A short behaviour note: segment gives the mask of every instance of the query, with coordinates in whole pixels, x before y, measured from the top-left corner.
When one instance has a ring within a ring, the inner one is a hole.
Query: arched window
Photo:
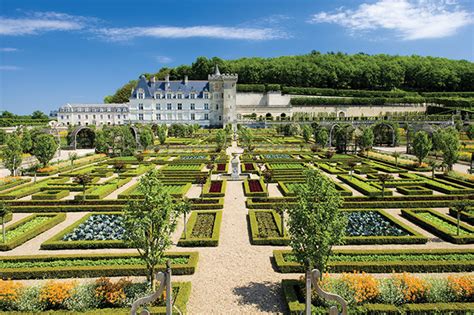
[[[338,117],[341,118],[345,118],[345,113],[342,111],[341,110],[338,114]]]

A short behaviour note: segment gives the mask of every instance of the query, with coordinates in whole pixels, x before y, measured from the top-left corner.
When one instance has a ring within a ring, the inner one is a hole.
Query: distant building
[[[282,94],[281,91],[271,91],[263,93],[237,92],[236,88],[238,78],[237,74],[221,74],[217,65],[213,74],[208,75],[208,80],[190,80],[186,77],[178,81],[171,81],[168,76],[162,81],[158,81],[153,77],[148,81],[145,76],[140,76],[138,83],[132,92],[128,103],[120,104],[66,104],[58,110],[58,122],[64,125],[115,125],[132,123],[155,124],[165,124],[169,125],[175,123],[198,124],[204,127],[222,127],[228,124],[235,124],[253,117],[280,119],[291,117],[295,115],[318,115],[339,117],[376,116],[399,112],[425,112],[426,104],[355,105],[348,105],[344,104],[336,105],[298,106],[291,105],[291,99],[295,97],[320,97],[316,96]]]

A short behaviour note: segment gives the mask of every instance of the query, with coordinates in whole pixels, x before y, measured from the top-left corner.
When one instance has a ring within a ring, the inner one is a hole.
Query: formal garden
[[[14,314],[33,312],[59,314],[63,311],[103,314],[129,314],[132,302],[156,291],[155,273],[170,267],[172,275],[172,302],[176,313],[194,313],[225,312],[228,304],[233,312],[298,314],[305,310],[305,273],[316,267],[323,272],[321,287],[344,298],[351,314],[467,314],[474,309],[474,205],[474,177],[453,167],[468,148],[467,132],[450,127],[431,132],[396,129],[398,141],[400,132],[413,132],[407,145],[410,154],[372,150],[377,143],[373,127],[354,128],[344,125],[334,128],[334,134],[321,125],[293,123],[266,129],[210,130],[183,125],[166,127],[137,126],[138,136],[127,126],[116,126],[94,131],[96,153],[83,156],[70,155],[67,161],[51,162],[57,146],[49,135],[21,130],[7,139],[2,159],[13,175],[0,180],[0,200],[2,224],[0,248],[0,311]],[[315,313],[327,310],[332,304],[322,299],[313,291],[309,296]],[[167,295],[163,293],[147,308],[154,314],[165,313]],[[38,158],[38,164],[19,169],[26,144],[29,154]]]

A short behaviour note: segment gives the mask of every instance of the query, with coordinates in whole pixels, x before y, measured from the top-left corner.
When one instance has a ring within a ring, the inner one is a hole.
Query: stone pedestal
[[[239,180],[240,170],[240,163],[239,159],[237,155],[235,155],[231,161],[231,165],[232,171],[231,176],[231,180]]]

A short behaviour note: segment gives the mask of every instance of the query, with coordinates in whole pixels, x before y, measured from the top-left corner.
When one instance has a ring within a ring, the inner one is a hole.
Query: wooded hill
[[[295,56],[284,56],[273,58],[243,58],[232,60],[224,60],[216,57],[209,59],[205,57],[199,57],[190,65],[183,65],[173,68],[162,68],[156,73],[144,74],[148,77],[154,75],[161,81],[168,73],[171,80],[180,80],[186,75],[192,80],[206,80],[209,73],[212,73],[215,65],[219,65],[221,73],[237,73],[239,77],[239,84],[255,84],[266,85],[283,89],[287,87],[311,87],[333,89],[382,90],[387,91],[399,89],[407,91],[423,92],[447,92],[474,91],[474,63],[464,60],[453,60],[436,57],[378,55],[331,53],[324,54],[314,51],[308,54]],[[127,102],[136,81],[132,80],[117,90],[115,94],[106,97],[104,101],[110,103],[120,103]]]

